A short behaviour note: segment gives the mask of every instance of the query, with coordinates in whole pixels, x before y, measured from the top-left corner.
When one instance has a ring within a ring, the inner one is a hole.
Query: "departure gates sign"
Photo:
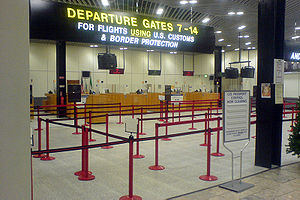
[[[215,42],[214,31],[212,27],[198,25],[171,21],[158,18],[153,18],[135,14],[108,11],[85,7],[43,0],[31,0],[30,27],[30,35],[32,39],[60,40],[64,41],[83,42],[125,46],[140,47],[158,49],[199,52],[206,53],[213,53]]]

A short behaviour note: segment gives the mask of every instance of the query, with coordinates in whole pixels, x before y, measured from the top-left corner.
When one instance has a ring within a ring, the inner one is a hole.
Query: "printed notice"
[[[275,84],[275,104],[283,104],[283,84]]]
[[[223,124],[223,132],[224,136],[223,137],[224,143],[227,142],[239,141],[242,140],[249,139],[250,135],[250,92],[248,91],[226,91],[224,94],[224,101]]]

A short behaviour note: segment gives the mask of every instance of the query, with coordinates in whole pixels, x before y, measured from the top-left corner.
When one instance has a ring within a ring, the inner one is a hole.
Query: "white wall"
[[[125,53],[125,62],[126,66],[124,75],[110,75],[108,70],[98,70],[97,54],[106,50],[103,47],[99,48],[91,48],[87,46],[72,45],[68,44],[66,49],[67,53],[67,80],[81,80],[81,71],[92,71],[91,75],[94,88],[97,91],[107,87],[111,92],[115,84],[116,92],[125,93],[134,92],[138,89],[145,88],[145,80],[148,84],[152,84],[152,92],[160,92],[164,91],[164,86],[169,84],[175,87],[186,88],[191,87],[190,92],[197,89],[208,90],[213,89],[213,81],[209,81],[209,78],[205,78],[204,74],[214,74],[214,54],[195,54],[194,63],[195,61],[195,76],[191,77],[185,77],[182,75],[183,67],[183,54],[176,54],[162,53],[162,72],[161,76],[148,76],[148,53],[144,50],[130,50],[122,51],[118,49],[112,49],[111,52],[117,54],[118,64],[118,68],[123,68],[123,53]],[[30,42],[30,77],[33,81],[33,93],[34,97],[43,96],[47,91],[55,89],[55,67],[55,44],[47,43],[42,43]],[[159,52],[149,52],[150,69],[153,70],[159,69]],[[192,70],[192,56],[185,54],[185,70]]]
[[[0,36],[1,40],[0,51],[0,91],[1,95],[0,102],[1,109],[0,113],[1,117],[0,124],[0,158],[1,162],[0,167],[0,200],[30,200],[30,135],[29,126],[30,124],[29,113],[29,27],[28,14],[29,6],[28,1],[20,0],[15,1],[1,1],[0,14]]]
[[[225,90],[236,90],[234,89],[250,90],[250,93],[252,96],[253,92],[253,86],[257,84],[257,50],[250,50],[249,53],[250,66],[256,67],[255,68],[255,74],[254,78],[249,78],[229,79],[224,79],[223,77],[223,82],[222,82],[224,91]],[[222,55],[222,64],[223,68],[222,70],[224,73],[225,69],[224,67],[230,67],[229,63],[239,61],[239,52],[237,51],[228,51],[230,52],[225,52],[225,66],[224,63],[224,52]],[[248,51],[246,50],[241,52],[241,61],[248,61]],[[241,66],[242,67],[246,66],[249,64],[235,64],[231,67],[238,68],[240,73]]]

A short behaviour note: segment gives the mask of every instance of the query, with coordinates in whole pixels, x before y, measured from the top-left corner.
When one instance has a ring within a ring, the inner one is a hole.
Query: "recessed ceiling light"
[[[180,1],[180,4],[184,5],[188,3],[188,1]]]
[[[202,22],[202,23],[206,23],[210,21],[210,18],[207,17],[203,19]]]
[[[235,50],[234,48],[234,51],[238,51],[239,49],[240,48],[236,48]]]
[[[293,36],[292,39],[296,39],[300,38],[300,36]]]
[[[90,45],[91,48],[97,48],[99,46],[97,45]]]
[[[249,38],[249,35],[245,35],[244,38]]]
[[[226,52],[224,51],[226,50],[221,50],[222,53]]]
[[[147,52],[153,52],[155,50],[147,50]]]
[[[257,49],[254,47],[252,47],[252,49]]]
[[[196,4],[197,2],[197,0],[190,0],[189,3],[192,4]]]
[[[241,11],[236,13],[238,15],[243,15],[245,13]]]
[[[227,47],[231,47],[230,43],[229,45],[228,43]]]
[[[220,39],[217,41],[221,42],[225,40],[224,39]]]
[[[125,48],[120,48],[120,50],[127,50],[129,48],[123,47]]]
[[[170,54],[177,54],[177,52],[170,52]]]
[[[244,25],[241,26],[237,28],[240,30],[241,30],[247,27]]]
[[[246,48],[249,49],[251,49],[251,47]]]
[[[237,13],[233,12],[228,12],[228,15],[235,15]]]
[[[244,36],[239,35],[238,38],[243,38]]]
[[[158,8],[156,13],[157,15],[161,15],[163,13],[164,9],[162,8]]]
[[[295,27],[295,30],[300,30],[300,27]]]
[[[251,43],[252,42],[249,42],[245,43],[245,45],[250,45]]]
[[[214,33],[218,34],[222,33],[222,31],[217,31]]]
[[[109,6],[109,4],[108,0],[101,0],[102,4],[102,5],[106,7],[107,6]]]

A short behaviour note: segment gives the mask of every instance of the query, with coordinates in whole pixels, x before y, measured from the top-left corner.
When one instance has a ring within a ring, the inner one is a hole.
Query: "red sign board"
[[[194,76],[194,71],[183,71],[183,76]]]
[[[124,69],[111,69],[109,72],[109,74],[124,74]]]

